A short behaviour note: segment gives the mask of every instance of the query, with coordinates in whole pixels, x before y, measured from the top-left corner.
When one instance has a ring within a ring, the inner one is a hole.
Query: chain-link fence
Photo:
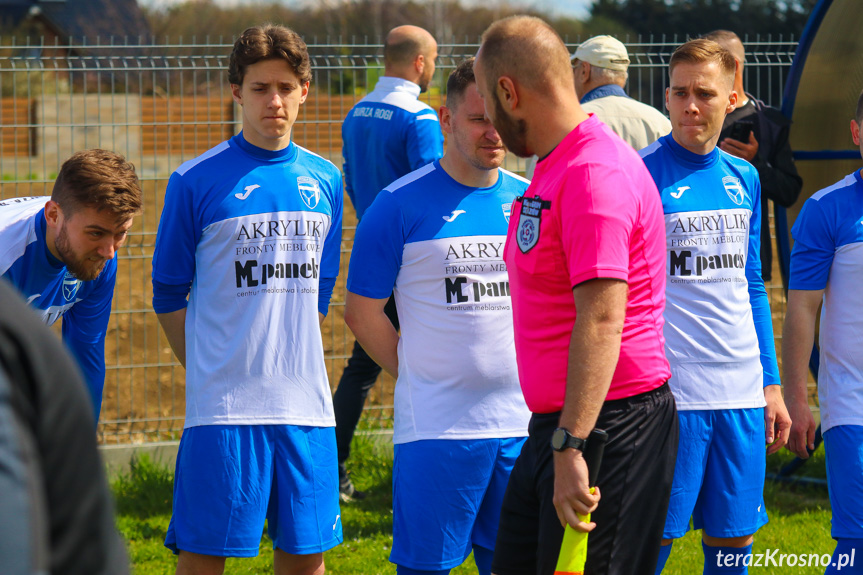
[[[167,181],[173,169],[239,131],[241,118],[226,80],[230,44],[99,42],[62,46],[31,42],[16,45],[0,41],[0,198],[49,194],[61,162],[77,150],[99,147],[121,152],[136,165],[145,192],[145,207],[120,254],[118,277],[106,346],[107,372],[99,431],[103,443],[131,443],[178,437],[184,424],[184,375],[157,323],[151,304],[150,264]],[[309,46],[313,72],[312,88],[294,129],[294,141],[341,166],[341,122],[353,104],[372,88],[384,69],[379,44],[322,43]],[[777,107],[797,42],[747,38],[746,86],[749,91]],[[672,51],[684,39],[640,40],[626,42],[632,59],[628,89],[633,97],[662,109],[667,82],[667,63]],[[343,320],[345,280],[356,220],[346,198],[341,271],[323,333],[330,384],[335,388],[354,341]],[[440,44],[435,83],[422,98],[435,108],[442,103],[445,78],[460,60],[477,52],[477,44]],[[384,375],[370,397],[361,427],[375,431],[391,427],[393,380]],[[778,339],[786,302],[776,272],[769,288]],[[505,166],[512,171],[523,171],[525,161],[509,156]]]

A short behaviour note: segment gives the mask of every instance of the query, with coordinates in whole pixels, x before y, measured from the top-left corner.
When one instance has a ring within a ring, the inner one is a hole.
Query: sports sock
[[[492,562],[494,551],[477,545],[473,545],[473,549],[474,559],[479,575],[491,575]]]
[[[830,575],[835,573],[839,573],[853,575],[859,575],[863,574],[863,539],[848,539],[842,538],[837,540],[837,545],[832,556],[830,564],[825,571],[825,575]]]
[[[734,575],[732,574],[744,575],[748,573],[748,568],[746,565],[746,554],[751,556],[752,550],[752,544],[742,548],[730,547],[711,547],[702,542],[704,553],[704,564],[703,575]]]
[[[659,557],[655,572],[655,575],[660,575],[663,570],[666,563],[670,555],[672,546],[673,546],[673,541],[667,545],[661,546],[660,549]]]
[[[420,570],[414,569],[400,565],[397,565],[397,575],[449,575],[451,569],[439,570]]]

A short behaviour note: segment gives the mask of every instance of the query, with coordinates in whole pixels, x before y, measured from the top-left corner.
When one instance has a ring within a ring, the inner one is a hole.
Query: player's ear
[[[308,97],[310,85],[309,81],[301,83],[301,91],[300,104],[302,105]]]
[[[850,122],[850,128],[853,141],[855,145],[860,146],[860,126],[854,118]]]
[[[63,215],[59,205],[54,200],[48,200],[45,205],[44,212],[47,225],[52,228],[58,228],[61,224]]]
[[[450,108],[446,106],[441,106],[439,109],[439,115],[441,127],[444,132],[450,134],[452,133],[452,127],[451,123],[452,119],[452,112]]]
[[[666,88],[665,93],[665,106],[666,110],[669,110],[669,102],[670,88]]]
[[[236,84],[231,84],[231,92],[233,100],[239,105],[241,106],[243,105],[241,91],[241,86]]]
[[[738,97],[738,93],[732,89],[729,95],[729,102],[726,108],[726,114],[731,113],[737,107]]]

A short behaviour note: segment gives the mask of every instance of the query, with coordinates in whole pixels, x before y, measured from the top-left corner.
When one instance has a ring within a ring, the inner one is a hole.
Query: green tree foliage
[[[799,37],[817,0],[595,0],[591,10],[591,18],[615,21],[639,34],[646,36],[696,36],[719,28],[732,30],[742,37],[759,35],[792,36]]]
[[[309,44],[327,41],[350,43],[379,43],[389,30],[398,25],[413,24],[425,27],[437,38],[443,41],[476,42],[490,23],[499,18],[518,13],[538,13],[504,1],[496,2],[481,6],[464,6],[457,0],[439,0],[431,2],[422,0],[320,0],[312,4],[288,4],[277,0],[232,6],[219,4],[211,0],[191,0],[164,8],[148,8],[147,13],[155,38],[160,41],[165,38],[188,41],[194,37],[197,41],[228,42],[246,27],[264,22],[272,22],[287,25],[298,31]],[[563,19],[564,34],[581,33],[581,22]]]

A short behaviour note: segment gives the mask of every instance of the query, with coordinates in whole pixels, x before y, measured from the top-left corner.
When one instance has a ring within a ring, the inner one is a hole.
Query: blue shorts
[[[174,480],[173,513],[164,545],[176,553],[181,550],[205,555],[227,557],[252,557],[258,555],[265,518],[274,547],[291,554],[313,554],[327,550],[342,542],[342,533],[338,488],[338,476],[334,428],[285,425],[208,425],[184,429],[179,449]]]
[[[832,511],[832,525],[831,534],[833,538],[863,539],[863,426],[851,425],[843,425],[830,428],[823,436],[825,449],[829,494]]]
[[[680,437],[668,514],[663,534],[664,539],[678,539],[688,531],[690,516],[695,529],[701,529],[709,536],[723,538],[751,535],[768,522],[763,496],[766,466],[764,408],[679,411]]]
[[[490,550],[494,550],[502,502],[512,468],[526,438],[462,440],[422,440],[396,445],[393,475],[393,546],[389,561],[399,565],[419,570],[439,570],[452,569],[465,561],[474,545]]]

